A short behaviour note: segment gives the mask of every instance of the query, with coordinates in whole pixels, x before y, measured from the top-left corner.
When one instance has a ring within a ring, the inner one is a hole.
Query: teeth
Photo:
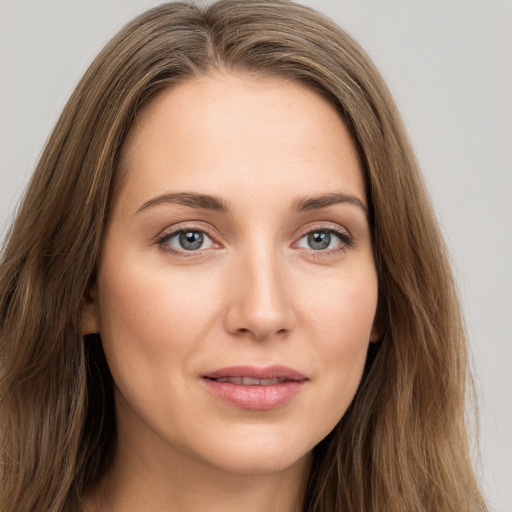
[[[259,385],[261,384],[259,379],[257,379],[249,377],[243,377],[243,385]]]
[[[227,378],[223,378],[213,379],[215,380],[222,383],[228,383],[239,384],[243,384],[243,378],[241,377],[225,377]]]
[[[286,379],[282,378],[264,379],[259,379],[243,376],[245,377],[230,377],[213,379],[218,382],[235,384],[249,386],[262,385],[260,386],[270,385],[274,385],[285,381]]]
[[[275,379],[261,379],[260,381],[260,385],[273,385],[279,383],[277,382],[282,382],[285,380],[283,379],[273,378]]]

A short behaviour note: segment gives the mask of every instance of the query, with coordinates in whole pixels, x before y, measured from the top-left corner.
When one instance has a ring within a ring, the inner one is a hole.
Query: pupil
[[[195,231],[189,231],[180,233],[179,242],[183,249],[188,250],[197,250],[202,246],[203,242],[203,234],[199,232]]]
[[[308,243],[310,247],[314,250],[319,250],[326,249],[330,244],[331,240],[331,236],[329,232],[315,232],[308,235]]]

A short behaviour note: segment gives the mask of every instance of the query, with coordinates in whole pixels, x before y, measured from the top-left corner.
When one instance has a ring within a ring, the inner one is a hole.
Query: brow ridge
[[[177,193],[166,193],[153,198],[147,201],[138,209],[136,213],[140,212],[158,205],[167,203],[180,205],[214,211],[222,213],[229,213],[231,209],[227,202],[223,199],[218,197],[206,194],[187,192],[179,192]],[[292,211],[299,212],[303,212],[325,208],[335,204],[345,203],[361,208],[368,216],[368,209],[360,199],[354,195],[338,192],[334,192],[315,196],[302,197],[295,200],[292,205]]]
[[[206,194],[186,192],[181,192],[177,193],[166,193],[153,198],[147,201],[138,209],[136,213],[140,212],[161,204],[177,204],[194,208],[199,208],[223,213],[227,213],[231,210],[226,202],[220,198]]]
[[[368,209],[361,199],[354,195],[340,192],[334,192],[332,193],[323,194],[316,196],[305,197],[297,199],[292,206],[292,210],[298,212],[302,212],[326,208],[335,204],[346,203],[361,208],[368,217]]]

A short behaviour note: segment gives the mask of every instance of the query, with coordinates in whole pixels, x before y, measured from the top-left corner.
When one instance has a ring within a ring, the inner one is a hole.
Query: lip
[[[273,365],[265,367],[245,366],[232,366],[209,372],[202,376],[202,380],[210,392],[217,398],[238,408],[261,411],[274,409],[285,405],[300,393],[309,379],[299,371],[280,365]],[[232,377],[247,377],[260,380],[279,379],[277,383],[262,385],[246,385],[228,382],[220,382],[213,379],[225,379]]]

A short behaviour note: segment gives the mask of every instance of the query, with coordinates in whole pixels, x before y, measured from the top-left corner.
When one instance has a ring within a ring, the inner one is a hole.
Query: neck
[[[216,470],[195,472],[191,467],[182,467],[180,471],[155,472],[150,468],[122,466],[123,462],[120,458],[95,490],[85,502],[87,512],[165,512],[190,512],[200,510],[204,512],[240,512],[298,512],[302,510],[307,471],[307,463],[302,461],[287,471],[274,474],[232,474]]]

